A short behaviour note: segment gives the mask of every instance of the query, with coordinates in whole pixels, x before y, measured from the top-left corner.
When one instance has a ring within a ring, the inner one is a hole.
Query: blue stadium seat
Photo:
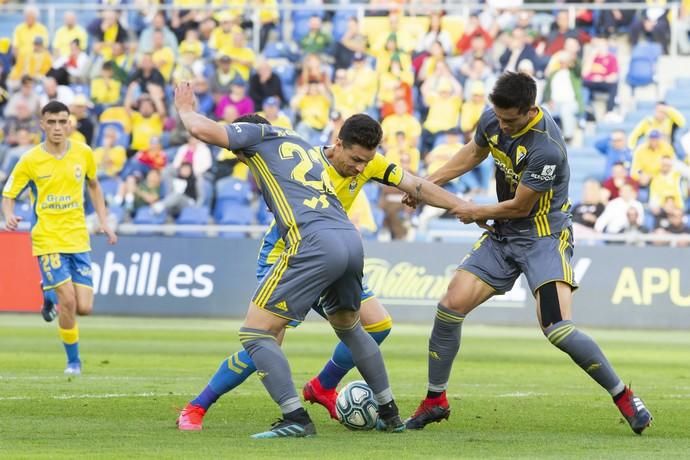
[[[262,199],[259,203],[258,209],[256,217],[258,223],[262,225],[269,225],[273,221],[274,217],[263,200]]]
[[[219,180],[216,184],[216,197],[217,201],[231,201],[243,204],[249,204],[252,197],[252,193],[248,182],[230,177]]]
[[[191,206],[183,208],[180,214],[176,220],[176,223],[182,225],[207,225],[210,219],[210,213],[208,208],[204,207]],[[179,236],[196,237],[203,237],[207,236],[205,231],[179,231],[175,234]]]
[[[217,220],[220,225],[251,225],[254,221],[254,211],[250,206],[237,203],[227,203],[223,206],[221,218]],[[246,236],[244,232],[221,232],[221,236],[227,238],[243,238]]]
[[[103,177],[98,179],[99,180],[103,194],[106,199],[106,203],[108,201],[109,197],[113,197],[117,195],[120,185],[121,181],[117,178],[107,177]]]
[[[118,224],[122,223],[125,217],[125,211],[123,207],[119,205],[111,204],[108,207],[108,212],[113,215],[115,216],[116,221]]]
[[[308,34],[309,28],[309,17],[304,18],[298,18],[293,21],[293,26],[292,37],[295,42],[299,42]]]
[[[138,224],[156,224],[160,225],[166,223],[167,214],[165,213],[155,214],[149,206],[145,206],[138,209],[133,219],[133,223]]]
[[[120,123],[114,122],[106,122],[104,123],[100,123],[98,126],[97,132],[95,140],[95,146],[99,147],[103,145],[104,134],[107,128],[112,128],[118,130],[117,144],[125,148],[128,148],[130,144],[130,135],[126,133],[124,127]]]

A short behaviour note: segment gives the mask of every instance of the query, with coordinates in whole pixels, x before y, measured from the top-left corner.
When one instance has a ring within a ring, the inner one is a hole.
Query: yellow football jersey
[[[42,143],[25,153],[15,167],[3,190],[3,197],[15,199],[28,185],[35,219],[31,232],[34,256],[57,253],[77,253],[90,251],[90,242],[85,220],[84,205],[84,187],[85,179],[96,178],[96,167],[91,148],[85,144],[69,141],[67,152],[60,160],[44,150]]]

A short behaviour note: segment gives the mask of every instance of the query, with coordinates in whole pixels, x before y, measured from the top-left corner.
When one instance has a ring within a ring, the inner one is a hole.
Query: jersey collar
[[[514,139],[523,135],[536,125],[539,121],[541,121],[543,117],[543,113],[542,109],[538,106],[538,114],[521,130],[517,133],[510,137]]]

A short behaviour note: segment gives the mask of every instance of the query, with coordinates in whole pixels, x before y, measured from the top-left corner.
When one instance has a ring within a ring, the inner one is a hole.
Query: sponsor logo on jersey
[[[531,173],[531,178],[540,180],[545,181],[552,181],[555,179],[556,165],[544,165],[542,170],[540,174]]]

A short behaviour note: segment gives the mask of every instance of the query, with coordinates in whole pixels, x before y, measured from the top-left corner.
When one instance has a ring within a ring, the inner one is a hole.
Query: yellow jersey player
[[[100,231],[106,234],[111,245],[118,239],[106,222],[107,214],[102,192],[96,176],[96,168],[91,148],[84,144],[68,140],[70,129],[69,121],[70,111],[63,103],[53,101],[42,107],[40,125],[45,134],[45,141],[24,154],[13,170],[3,190],[2,208],[6,219],[6,228],[11,231],[16,230],[21,219],[14,214],[15,201],[25,188],[29,188],[34,215],[31,231],[33,253],[38,259],[44,291],[50,297],[55,294],[59,309],[58,329],[67,355],[66,375],[77,375],[81,373],[81,363],[78,347],[79,333],[75,315],[87,315],[92,311],[93,299],[91,264],[89,255],[90,243],[85,218],[83,189],[86,184],[100,223]]]

